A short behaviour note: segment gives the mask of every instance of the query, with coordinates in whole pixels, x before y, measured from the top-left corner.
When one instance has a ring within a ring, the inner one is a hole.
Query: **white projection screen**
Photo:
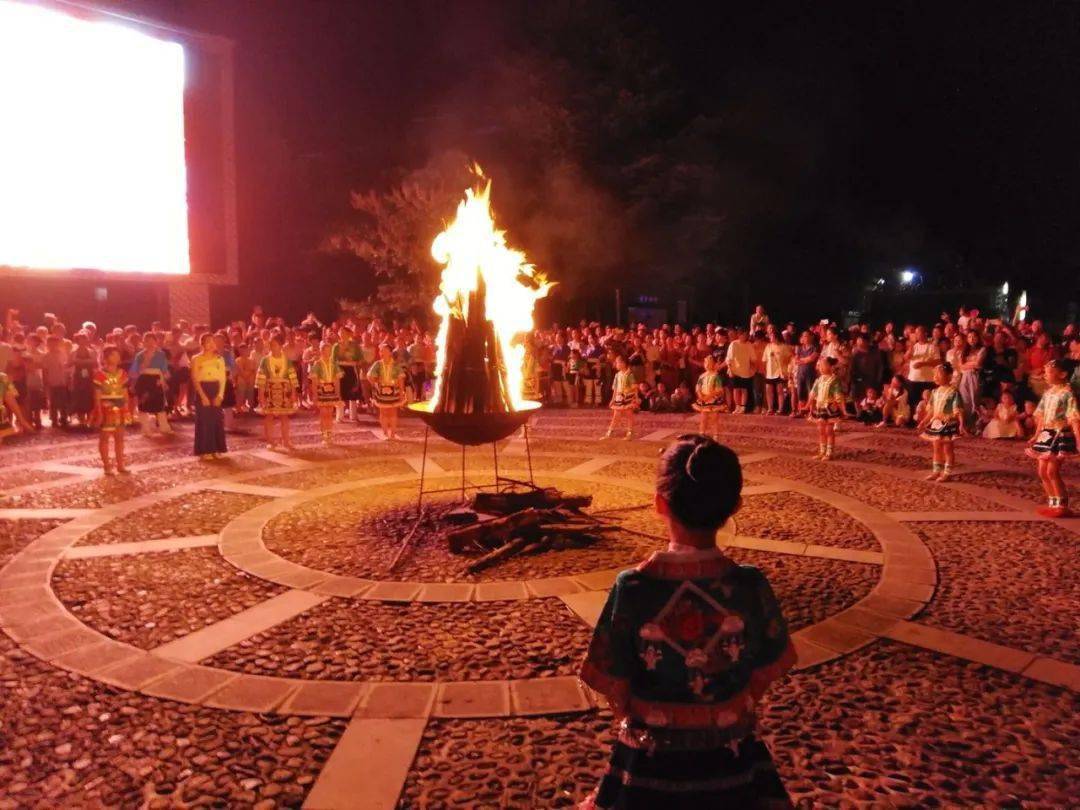
[[[0,0],[0,267],[37,271],[96,270],[109,272],[182,275],[190,272],[184,130],[185,59],[183,47],[113,22],[85,20],[54,9],[13,0]]]

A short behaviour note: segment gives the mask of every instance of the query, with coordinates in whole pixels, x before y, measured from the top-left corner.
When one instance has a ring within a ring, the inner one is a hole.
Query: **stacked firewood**
[[[482,275],[478,273],[476,289],[468,294],[467,307],[463,307],[460,299],[450,303],[451,312],[446,333],[446,358],[444,368],[437,382],[439,387],[436,411],[443,413],[466,414],[504,413],[512,410],[508,389],[507,371],[493,323],[486,318],[486,286]]]
[[[585,547],[594,544],[604,533],[618,528],[581,511],[592,504],[591,496],[566,495],[554,488],[529,488],[524,490],[478,493],[473,502],[474,522],[447,533],[446,538],[452,552],[461,554],[480,553],[479,557],[467,565],[466,572],[474,573],[515,555],[528,555],[550,550]]]

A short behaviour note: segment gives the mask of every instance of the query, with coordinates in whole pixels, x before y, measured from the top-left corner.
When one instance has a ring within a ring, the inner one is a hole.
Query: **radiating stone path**
[[[326,496],[417,482],[421,466],[427,479],[453,478],[459,473],[416,455],[414,433],[399,454],[380,447],[380,459],[400,459],[412,472],[397,475],[361,477],[308,489],[272,485],[274,476],[310,469],[363,466],[364,455],[324,459],[294,456],[249,446],[238,452],[273,466],[215,477],[212,466],[205,478],[95,509],[15,507],[0,508],[0,520],[63,520],[29,544],[0,571],[0,627],[25,651],[51,665],[106,684],[160,698],[224,710],[349,718],[349,724],[307,797],[307,807],[394,808],[428,718],[494,718],[568,714],[603,707],[603,701],[571,677],[421,682],[315,680],[241,673],[199,663],[336,598],[399,605],[558,599],[586,624],[594,625],[618,568],[541,578],[477,582],[413,582],[352,577],[299,565],[269,550],[262,535],[271,519]],[[818,666],[886,639],[948,655],[1080,692],[1080,665],[921,623],[917,616],[933,600],[939,577],[933,554],[912,527],[924,522],[1045,522],[1025,499],[994,489],[961,482],[938,485],[994,503],[1009,511],[881,511],[847,493],[754,471],[753,465],[792,455],[785,449],[741,453],[751,478],[744,495],[794,492],[840,511],[871,532],[878,551],[742,535],[738,530],[738,516],[721,537],[725,546],[793,558],[816,558],[874,566],[878,583],[858,602],[794,633],[800,670]],[[51,576],[60,561],[104,559],[138,555],[164,555],[214,546],[235,569],[287,589],[261,603],[146,651],[114,639],[84,624],[53,594]],[[268,500],[234,517],[216,534],[145,539],[134,542],[76,545],[91,532],[153,504],[203,490],[259,496]],[[649,498],[653,491],[651,480],[604,476],[607,469],[636,455],[611,451],[612,443],[585,444],[576,436],[568,452],[534,452],[540,477],[619,488]],[[70,442],[71,455],[24,465],[65,477],[6,490],[5,497],[59,489],[101,478],[101,470],[76,463],[93,457],[88,441]],[[842,459],[833,465],[918,481],[922,473],[903,467]],[[686,427],[674,426],[649,431],[631,445],[657,446]],[[133,466],[134,474],[198,462],[169,458]],[[537,438],[559,430],[560,416],[545,416]],[[521,464],[522,441],[515,437],[504,452]],[[844,434],[841,445],[855,447],[872,434]],[[374,442],[370,427],[347,434],[362,444]],[[1080,519],[1053,523],[1079,537]],[[544,466],[546,458],[577,458],[560,469]],[[978,464],[969,470],[1006,471],[1006,465]],[[491,471],[469,466],[468,476],[482,480]],[[763,434],[731,432],[747,441]],[[317,439],[313,431],[300,439]]]

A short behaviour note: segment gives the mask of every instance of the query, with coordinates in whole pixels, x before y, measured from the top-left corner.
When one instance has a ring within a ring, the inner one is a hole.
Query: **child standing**
[[[155,420],[159,431],[162,435],[171,435],[173,431],[168,421],[166,396],[170,371],[169,361],[166,352],[158,347],[157,335],[148,331],[143,338],[143,348],[135,355],[130,368],[130,375],[134,380],[134,390],[140,416],[143,433],[149,433],[151,425]]]
[[[818,364],[819,376],[815,379],[808,398],[809,420],[818,423],[819,451],[816,459],[824,461],[832,460],[835,438],[835,422],[843,417],[846,399],[836,369],[838,362],[835,357],[821,357]]]
[[[658,468],[655,508],[668,526],[669,546],[618,577],[597,624],[580,677],[590,686],[606,696],[619,725],[609,764],[596,790],[581,804],[581,808],[790,807],[790,802],[767,747],[755,736],[755,707],[770,686],[792,667],[797,659],[779,604],[765,576],[756,568],[736,564],[716,546],[716,532],[739,507],[743,476],[736,454],[705,436],[683,436],[665,451]]]
[[[290,440],[289,419],[296,410],[296,392],[298,381],[295,369],[284,353],[280,335],[276,333],[269,340],[270,353],[264,357],[260,363],[256,376],[256,386],[260,393],[260,405],[264,418],[264,435],[269,449],[277,449],[272,437],[272,426],[275,421],[279,422],[282,445],[289,450],[295,449]]]
[[[318,410],[323,444],[329,446],[333,444],[332,433],[336,409],[341,403],[340,385],[343,374],[333,357],[333,345],[325,341],[319,346],[318,357],[309,364],[308,375],[311,390],[310,397]]]
[[[723,382],[717,370],[717,362],[714,356],[710,354],[704,357],[704,371],[699,377],[696,384],[696,400],[693,405],[694,410],[700,412],[700,426],[699,431],[702,435],[711,436],[715,439],[719,440],[719,416],[725,396]]]
[[[114,472],[109,456],[109,438],[113,439],[116,466],[115,471],[124,474],[129,472],[125,465],[124,454],[124,429],[130,410],[129,406],[128,375],[120,366],[120,350],[114,346],[108,346],[103,353],[103,367],[94,373],[93,379],[94,391],[94,408],[91,422],[100,428],[99,449],[105,474],[111,476]]]
[[[228,375],[225,359],[219,352],[216,338],[213,334],[203,333],[200,338],[201,352],[192,357],[190,367],[192,390],[194,397],[195,419],[194,452],[200,459],[217,459],[227,452],[224,415],[224,400]]]
[[[405,388],[406,376],[404,367],[395,361],[391,347],[387,342],[379,346],[379,359],[374,362],[368,370],[367,377],[373,387],[373,399],[378,410],[380,426],[386,439],[396,439],[397,435],[399,408],[405,404]]]
[[[934,381],[937,386],[930,394],[928,407],[918,426],[922,438],[932,442],[933,450],[932,470],[925,480],[943,482],[949,478],[955,462],[954,442],[962,435],[966,435],[963,404],[957,388],[953,383],[953,368],[950,362],[943,362],[934,369]]]
[[[1068,491],[1059,469],[1065,459],[1076,455],[1080,436],[1080,407],[1068,382],[1077,364],[1071,359],[1050,360],[1044,367],[1045,377],[1048,386],[1035,411],[1036,429],[1026,455],[1036,460],[1038,473],[1048,500],[1047,506],[1038,508],[1039,513],[1049,517],[1061,518],[1070,516]]]
[[[626,436],[627,441],[633,438],[633,431],[634,415],[639,406],[636,381],[629,367],[625,357],[618,355],[615,360],[616,372],[614,376],[612,397],[610,405],[613,414],[604,438],[611,438],[613,433],[619,426],[620,422],[625,422]]]

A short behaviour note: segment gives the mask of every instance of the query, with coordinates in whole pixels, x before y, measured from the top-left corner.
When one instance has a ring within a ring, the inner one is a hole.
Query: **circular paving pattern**
[[[21,652],[105,687],[191,705],[266,715],[476,723],[478,718],[505,718],[532,735],[529,717],[585,715],[593,732],[603,701],[577,681],[576,671],[608,588],[619,571],[664,544],[661,524],[648,508],[656,455],[667,437],[684,429],[677,420],[636,442],[605,442],[583,417],[541,414],[532,459],[538,482],[594,495],[594,510],[620,510],[624,528],[590,547],[516,558],[474,576],[463,573],[465,559],[444,549],[434,525],[425,525],[401,568],[388,570],[413,513],[419,477],[418,434],[407,430],[406,441],[367,446],[364,440],[327,451],[307,447],[294,456],[275,456],[251,446],[220,467],[144,451],[146,469],[131,480],[105,479],[89,464],[56,454],[16,474],[1,506],[41,531],[0,569],[0,625]],[[1012,525],[1019,545],[1029,536],[1040,565],[1067,557],[1080,533],[1076,520],[1050,525],[1030,512],[1030,488],[1016,473],[980,460],[946,486],[924,484],[917,451],[879,434],[842,434],[837,462],[815,465],[798,452],[801,426],[778,438],[769,420],[727,422],[748,474],[744,507],[721,536],[733,559],[765,569],[787,612],[802,670],[898,643],[1076,689],[1075,633],[1062,626],[1061,615],[1077,584],[1067,576],[1043,594],[1038,577],[1020,577],[1015,590],[995,593],[989,583],[1002,576],[974,552],[980,525],[1004,538]],[[430,486],[457,482],[459,454],[435,443],[424,471]],[[1029,642],[1010,603],[1017,593],[1042,605]],[[510,441],[499,461],[501,471],[520,476],[527,470],[520,440]],[[491,479],[490,457],[472,455],[465,472],[473,482]],[[901,778],[887,790],[871,786],[865,798],[905,793]],[[1008,543],[996,552],[1022,563],[1023,549]],[[423,788],[428,775],[408,779],[403,798]],[[471,775],[445,798],[457,804]],[[564,796],[556,783],[533,795]],[[595,756],[575,764],[595,771]],[[964,524],[956,543],[948,527]]]

